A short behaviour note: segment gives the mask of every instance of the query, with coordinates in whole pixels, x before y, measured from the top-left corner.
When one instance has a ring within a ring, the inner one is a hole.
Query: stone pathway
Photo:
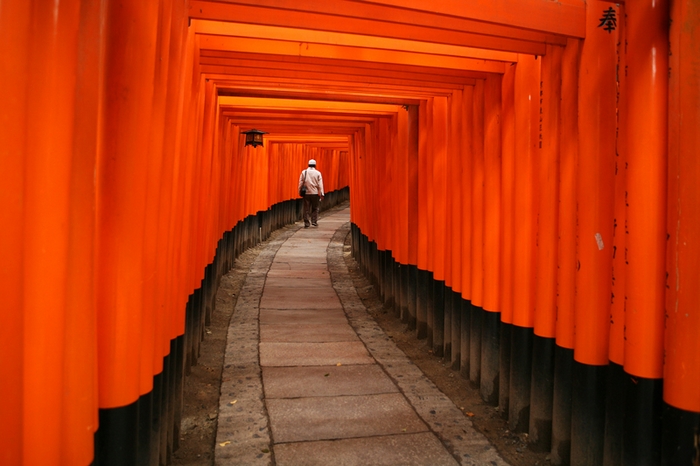
[[[254,263],[239,297],[230,325],[224,365],[216,448],[217,465],[492,465],[506,464],[483,436],[474,430],[469,420],[389,339],[367,313],[353,286],[342,256],[343,242],[349,230],[349,208],[322,217],[317,228],[289,230],[272,242]]]

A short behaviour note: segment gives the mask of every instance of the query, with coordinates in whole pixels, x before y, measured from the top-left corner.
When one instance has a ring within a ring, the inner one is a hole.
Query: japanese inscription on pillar
[[[603,11],[603,15],[600,19],[600,24],[598,25],[599,29],[601,27],[609,33],[616,29],[617,25],[616,12],[612,7],[607,8],[609,9]]]

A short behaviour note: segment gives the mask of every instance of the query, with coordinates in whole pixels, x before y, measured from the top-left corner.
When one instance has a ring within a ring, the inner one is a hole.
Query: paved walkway
[[[216,465],[466,465],[506,465],[494,449],[455,405],[426,378],[381,330],[367,313],[354,288],[343,259],[343,244],[349,229],[349,208],[322,216],[318,227],[290,229],[268,245],[253,265],[238,299],[229,330],[223,377],[216,450]]]

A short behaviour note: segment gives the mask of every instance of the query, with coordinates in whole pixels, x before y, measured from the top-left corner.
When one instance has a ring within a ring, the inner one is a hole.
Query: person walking
[[[303,170],[299,178],[298,189],[303,198],[303,216],[305,228],[307,228],[311,225],[318,227],[319,204],[324,199],[324,192],[322,176],[321,172],[316,169],[316,161],[312,158],[308,163],[308,168]]]

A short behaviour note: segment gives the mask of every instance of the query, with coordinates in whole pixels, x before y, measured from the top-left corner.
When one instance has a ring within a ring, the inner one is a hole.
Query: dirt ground
[[[214,450],[216,434],[216,422],[224,351],[228,326],[240,290],[251,265],[266,243],[244,252],[236,261],[234,267],[221,281],[211,325],[202,344],[198,364],[193,367],[185,382],[184,408],[179,449],[173,454],[172,465],[207,466],[214,464]],[[434,356],[426,344],[426,340],[417,340],[412,332],[383,305],[373,287],[363,275],[350,253],[350,242],[346,241],[344,252],[345,260],[358,293],[366,307],[382,328],[428,377],[461,409],[470,417],[476,428],[492,442],[506,461],[515,466],[544,466],[549,464],[549,455],[545,453],[535,453],[527,448],[527,438],[525,434],[515,435],[509,431],[506,420],[502,419],[497,409],[484,403],[477,390],[471,388],[468,381],[463,378],[439,357]],[[273,233],[274,239],[283,229]]]

